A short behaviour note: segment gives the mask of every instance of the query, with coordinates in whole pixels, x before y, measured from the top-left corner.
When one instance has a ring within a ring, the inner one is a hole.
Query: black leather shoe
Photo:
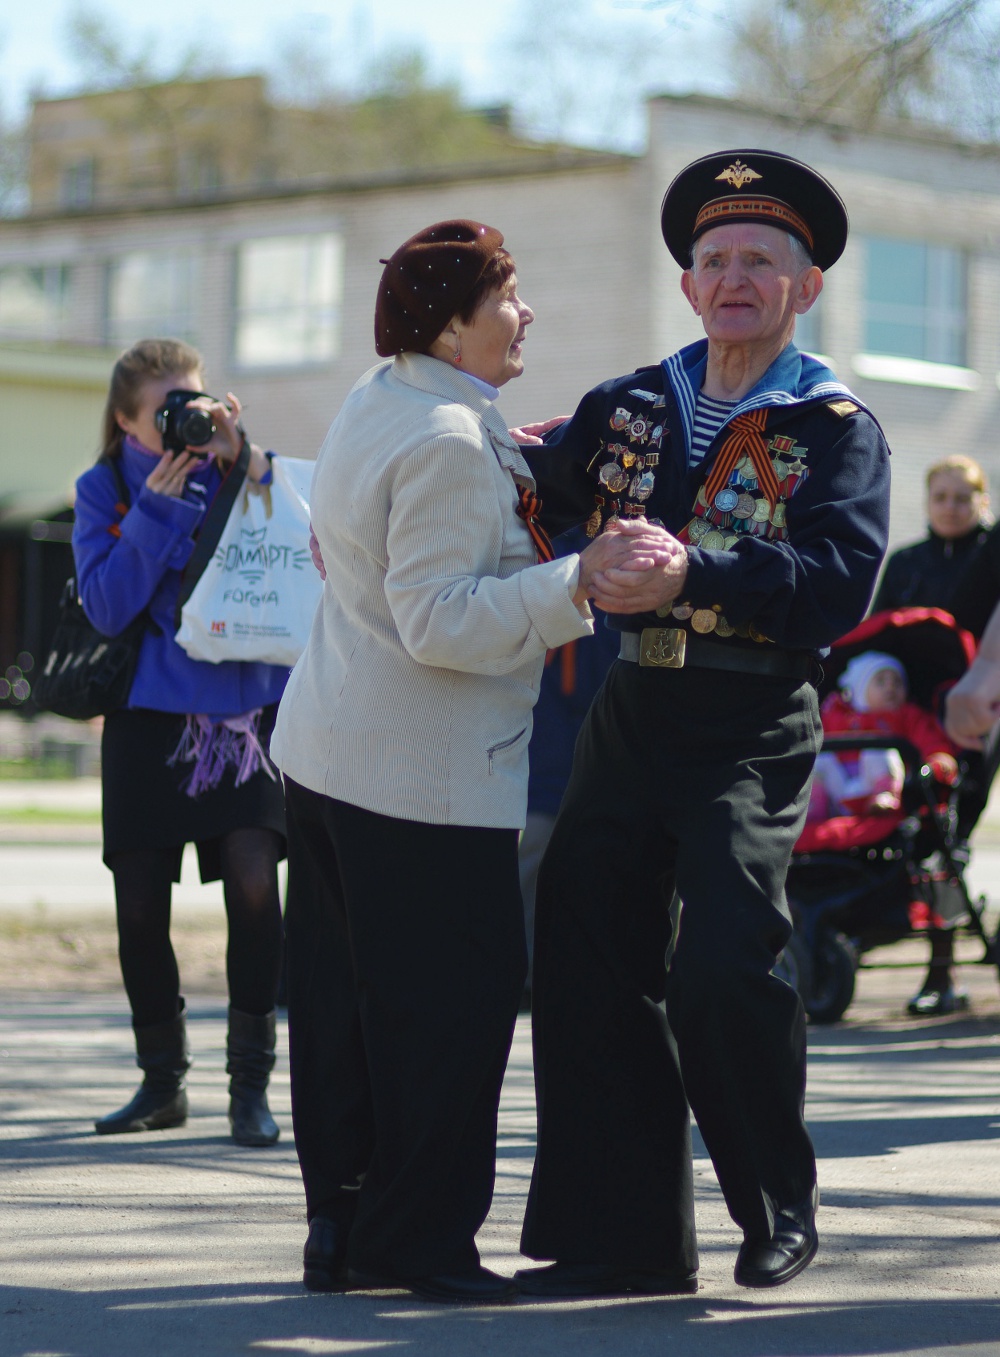
[[[303,1285],[311,1291],[336,1291],[346,1289],[348,1283],[346,1263],[348,1229],[339,1223],[321,1216],[315,1216],[311,1222],[303,1254]]]
[[[557,1262],[544,1267],[520,1270],[515,1275],[515,1280],[522,1295],[555,1298],[579,1298],[620,1295],[656,1295],[693,1294],[698,1290],[697,1272],[682,1273],[653,1269],[632,1268],[601,1264],[577,1264]]]
[[[186,1091],[182,1088],[171,1093],[158,1090],[144,1082],[127,1105],[116,1112],[95,1121],[95,1131],[100,1135],[130,1133],[179,1127],[185,1123],[188,1115],[188,1101]]]
[[[736,1284],[753,1288],[776,1287],[794,1278],[813,1260],[818,1248],[815,1215],[819,1200],[818,1189],[814,1188],[810,1198],[803,1203],[776,1212],[772,1237],[765,1240],[745,1240],[740,1249],[734,1273]]]
[[[507,1303],[517,1298],[518,1290],[513,1281],[481,1267],[474,1272],[455,1274],[440,1274],[414,1278],[405,1278],[348,1268],[349,1285],[358,1290],[408,1290],[421,1298],[437,1302],[487,1305]]]

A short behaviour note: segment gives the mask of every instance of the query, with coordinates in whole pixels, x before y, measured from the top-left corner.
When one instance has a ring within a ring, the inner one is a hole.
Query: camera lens
[[[209,443],[216,431],[216,427],[210,415],[200,408],[187,408],[179,411],[175,422],[176,436],[182,446],[202,446]]]

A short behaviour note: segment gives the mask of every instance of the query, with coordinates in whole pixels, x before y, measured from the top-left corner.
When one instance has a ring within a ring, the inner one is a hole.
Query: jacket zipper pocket
[[[494,756],[498,753],[502,752],[517,743],[526,732],[527,727],[525,727],[514,736],[487,749],[489,775],[493,776],[493,770]]]

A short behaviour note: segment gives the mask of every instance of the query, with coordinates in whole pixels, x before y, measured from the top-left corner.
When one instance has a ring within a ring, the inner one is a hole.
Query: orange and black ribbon
[[[717,494],[728,482],[738,462],[745,456],[749,457],[754,467],[760,487],[773,509],[780,499],[780,483],[774,469],[771,456],[763,437],[768,413],[766,409],[758,409],[735,417],[731,422],[729,434],[720,449],[704,487],[704,498],[711,506]]]
[[[518,487],[519,501],[516,511],[526,524],[533,540],[539,562],[550,562],[556,557],[549,536],[537,520],[543,504],[534,491],[522,486]]]

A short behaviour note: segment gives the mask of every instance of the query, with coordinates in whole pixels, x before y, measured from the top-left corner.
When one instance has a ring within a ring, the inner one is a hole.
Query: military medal
[[[786,504],[780,500],[774,507],[773,511],[770,516],[770,521],[775,527],[782,528],[785,526],[786,518]]]
[[[693,615],[695,610],[690,604],[682,603],[675,605],[669,609],[670,614],[676,619],[682,621],[689,620]]]
[[[596,508],[587,521],[585,530],[588,537],[592,538],[596,537],[600,530],[602,522],[601,512],[600,508]]]
[[[645,471],[641,474],[634,477],[629,488],[629,494],[635,499],[642,502],[649,498],[654,488],[654,477],[651,471]]]
[[[720,550],[724,549],[725,538],[723,534],[716,530],[709,530],[698,544],[706,550]]]
[[[749,636],[756,642],[764,643],[769,641],[769,638],[755,626],[752,622],[749,626]]]
[[[756,503],[755,497],[745,492],[739,496],[737,503],[733,512],[736,518],[745,520],[752,517]]]
[[[718,616],[713,609],[698,609],[693,612],[690,619],[692,628],[700,634],[709,634],[717,628]]]
[[[716,635],[723,638],[727,638],[733,636],[736,630],[723,615],[719,615],[717,620],[716,629]]]
[[[779,481],[784,480],[789,474],[789,467],[786,462],[779,458],[774,458],[772,464],[776,475]]]
[[[756,501],[752,515],[753,521],[761,523],[769,521],[771,514],[771,507],[766,498],[762,498]]]
[[[622,407],[617,407],[610,420],[610,427],[617,432],[621,432],[627,428],[631,422],[633,417],[631,413]]]
[[[645,441],[647,435],[651,427],[651,421],[643,417],[638,417],[631,422],[629,429],[630,438],[634,441]]]
[[[627,486],[629,479],[627,472],[616,462],[608,462],[601,466],[598,473],[600,481],[614,494],[620,493]]]
[[[725,487],[717,493],[714,499],[714,507],[724,513],[729,513],[733,511],[739,502],[740,497],[737,491],[730,487]]]
[[[696,545],[700,543],[711,530],[710,525],[704,520],[700,518],[695,518],[687,525],[688,538],[691,543]]]

